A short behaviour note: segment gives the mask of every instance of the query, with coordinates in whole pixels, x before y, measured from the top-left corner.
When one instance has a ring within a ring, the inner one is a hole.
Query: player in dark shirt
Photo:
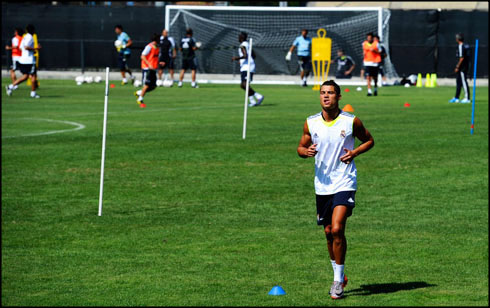
[[[352,78],[352,71],[354,70],[355,66],[355,61],[349,56],[344,54],[344,53],[343,49],[339,49],[337,52],[338,57],[336,58],[334,62],[337,66],[336,75],[335,75],[337,79],[348,79]]]
[[[174,84],[173,83],[174,73],[174,60],[176,56],[176,51],[175,42],[173,38],[168,36],[168,30],[164,29],[160,38],[159,44],[160,48],[159,58],[159,62],[158,79],[161,80],[164,69],[167,68],[169,72],[170,78],[170,85]]]
[[[191,69],[191,74],[192,82],[191,84],[193,88],[198,88],[198,87],[195,81],[196,77],[197,62],[195,56],[195,51],[200,47],[200,43],[195,41],[192,36],[194,32],[189,27],[186,31],[186,37],[182,38],[180,43],[180,47],[179,49],[182,53],[182,67],[179,80],[178,86],[182,88],[182,83],[184,76],[184,74],[187,69]]]
[[[456,36],[456,41],[458,44],[456,55],[458,61],[454,70],[456,74],[456,92],[455,97],[448,101],[451,103],[470,103],[469,96],[469,89],[467,79],[467,74],[469,69],[470,63],[470,49],[469,45],[464,43],[464,37],[462,33],[458,33]],[[459,98],[462,87],[465,93],[464,98],[460,102]]]

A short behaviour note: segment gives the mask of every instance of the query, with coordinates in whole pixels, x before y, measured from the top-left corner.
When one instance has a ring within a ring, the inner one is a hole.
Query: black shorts
[[[309,56],[298,56],[298,62],[301,71],[311,71],[311,57]]]
[[[332,214],[335,206],[340,205],[344,205],[348,207],[347,217],[352,216],[352,211],[355,206],[355,195],[356,191],[340,191],[335,194],[331,195],[316,195],[317,219],[317,224],[320,225],[326,226],[331,224]]]
[[[118,64],[120,69],[123,70],[127,70],[129,69],[128,65],[128,61],[130,57],[130,54],[119,53],[118,58]]]
[[[25,75],[26,74],[31,75],[35,75],[37,71],[36,69],[36,65],[35,63],[31,64],[26,64],[18,63],[18,67],[21,73]]]
[[[159,62],[165,62],[164,66],[159,64],[159,69],[163,69],[166,68],[170,69],[174,69],[174,59],[170,57],[166,57],[168,58],[159,58]]]
[[[183,59],[182,62],[182,69],[187,70],[187,69],[196,70],[197,68],[197,60],[194,56],[194,58],[187,59]]]
[[[143,85],[147,85],[151,88],[156,87],[156,83],[157,77],[156,70],[148,69],[143,69],[142,72],[142,83]]]
[[[375,66],[366,66],[366,72],[367,76],[369,76],[377,78],[379,71],[379,67]]]
[[[247,80],[247,71],[241,71],[241,81],[243,82]],[[250,82],[252,82],[253,78],[253,74],[255,73],[250,72]]]

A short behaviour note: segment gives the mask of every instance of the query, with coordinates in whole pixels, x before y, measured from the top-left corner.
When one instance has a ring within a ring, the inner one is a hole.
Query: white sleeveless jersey
[[[356,179],[357,171],[354,161],[348,164],[341,162],[340,157],[345,154],[344,147],[352,151],[354,147],[353,124],[355,116],[351,114],[341,111],[339,115],[334,121],[328,122],[324,120],[321,112],[307,118],[307,124],[312,140],[312,144],[317,144],[317,153],[315,157],[315,190],[317,195],[330,195],[342,191],[354,191],[358,188]]]
[[[239,60],[240,66],[240,72],[249,70],[248,69],[248,64],[249,66],[248,59],[248,55],[250,51],[249,45],[248,41],[243,41],[240,45],[238,49],[238,51],[239,57],[243,57],[244,55],[241,48],[244,47],[247,52],[247,58],[245,59],[241,59]],[[255,73],[255,63],[253,58],[251,56],[250,71],[251,73]]]

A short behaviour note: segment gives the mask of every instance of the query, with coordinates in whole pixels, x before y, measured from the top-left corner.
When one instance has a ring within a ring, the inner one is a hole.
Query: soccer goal
[[[309,32],[309,37],[316,37],[318,28],[323,28],[327,31],[326,35],[332,39],[332,60],[337,56],[337,49],[341,48],[355,60],[357,68],[354,72],[359,72],[363,61],[362,43],[366,38],[366,33],[371,32],[379,35],[383,44],[387,50],[388,55],[385,59],[384,68],[387,78],[397,78],[398,76],[389,56],[389,30],[390,10],[379,7],[263,7],[166,5],[165,28],[169,30],[169,35],[175,38],[177,42],[185,35],[185,28],[193,28],[193,38],[202,43],[201,51],[197,53],[200,73],[228,74],[237,72],[236,63],[232,63],[230,59],[237,53],[238,43],[238,34],[243,31],[248,33],[249,37],[253,39],[258,74],[282,74],[289,75],[296,74],[299,69],[294,51],[291,62],[285,61],[285,55],[296,37],[300,35],[301,29],[306,28]],[[336,67],[332,67],[330,75],[334,75]]]

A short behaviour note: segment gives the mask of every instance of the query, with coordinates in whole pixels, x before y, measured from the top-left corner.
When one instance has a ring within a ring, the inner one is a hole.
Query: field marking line
[[[32,136],[36,136],[47,135],[51,134],[62,133],[70,131],[75,131],[83,129],[86,127],[85,125],[80,123],[68,121],[58,120],[39,118],[20,118],[22,119],[35,120],[39,120],[43,121],[61,123],[76,126],[75,128],[60,130],[56,130],[38,133],[20,135],[16,136],[2,136],[2,139],[7,138],[14,138]]]

